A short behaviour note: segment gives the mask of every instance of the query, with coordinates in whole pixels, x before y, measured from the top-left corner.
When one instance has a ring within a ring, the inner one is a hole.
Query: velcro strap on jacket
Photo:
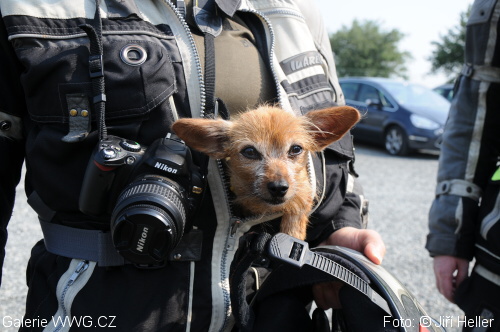
[[[28,198],[28,202],[38,215],[44,239],[45,246],[48,252],[65,257],[92,261],[97,262],[99,266],[120,266],[125,264],[125,260],[116,250],[112,242],[111,233],[98,230],[79,229],[50,222],[57,213],[45,204],[35,190]]]
[[[478,202],[482,194],[482,189],[474,183],[465,180],[457,179],[452,179],[439,182],[436,188],[435,196],[444,195],[453,195],[470,198]]]
[[[85,260],[96,262],[100,266],[120,266],[132,263],[125,260],[117,251],[113,243],[111,233],[106,231],[82,229],[75,228],[49,222],[39,218],[41,227],[44,237],[44,241],[47,251],[60,256]],[[169,254],[168,261],[200,261],[202,252],[201,252],[203,237],[203,231],[194,229],[185,233],[178,244]],[[139,268],[155,268],[155,266],[145,266],[135,265]]]
[[[46,221],[39,217],[41,227],[44,237],[45,246],[48,252],[65,257],[86,260],[96,262],[100,266],[120,266],[132,263],[125,260],[117,251],[113,243],[111,233],[108,231],[81,229],[62,225]],[[203,234],[201,230],[194,229],[185,233],[178,244],[169,254],[168,261],[199,261],[201,258],[201,251],[203,239]],[[147,266],[135,265],[139,268],[154,268],[162,266]]]
[[[99,266],[120,266],[125,264],[125,260],[116,250],[113,244],[110,232],[105,232],[97,230],[92,230],[80,229],[52,223],[40,219],[40,223],[44,237],[45,246],[48,252],[66,257],[92,261],[97,262]]]

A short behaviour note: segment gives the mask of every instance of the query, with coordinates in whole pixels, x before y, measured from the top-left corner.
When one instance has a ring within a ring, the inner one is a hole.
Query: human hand
[[[380,235],[376,232],[372,230],[362,229],[358,229],[351,227],[346,227],[338,230],[332,234],[323,242],[319,245],[336,245],[350,248],[363,253],[375,264],[381,264],[386,251],[385,245]],[[325,283],[315,284],[312,289],[314,299],[318,307],[324,310],[331,308],[340,308],[339,291],[344,283],[335,281]]]
[[[468,260],[456,257],[443,255],[434,257],[433,263],[437,289],[443,296],[451,302],[454,303],[454,293],[457,288],[466,277],[468,277],[469,266],[469,262]]]

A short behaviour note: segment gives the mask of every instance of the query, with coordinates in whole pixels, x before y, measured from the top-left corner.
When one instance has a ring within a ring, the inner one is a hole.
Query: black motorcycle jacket
[[[193,27],[186,22],[182,6],[166,0],[128,1],[105,0],[101,4],[97,18],[95,0],[67,1],[60,2],[7,0],[0,3],[2,21],[0,25],[0,191],[0,263],[4,260],[7,229],[14,202],[15,188],[20,180],[23,160],[26,166],[26,193],[41,222],[45,238],[35,245],[27,270],[28,294],[25,319],[47,319],[45,327],[29,328],[24,326],[21,331],[40,331],[49,326],[58,331],[77,330],[64,323],[64,319],[87,317],[124,331],[228,331],[233,327],[228,282],[229,266],[238,247],[238,238],[249,230],[272,229],[278,220],[267,218],[241,218],[231,207],[224,171],[219,161],[211,159],[208,166],[208,183],[203,199],[192,216],[180,243],[162,266],[146,268],[110,259],[107,252],[98,252],[95,260],[79,257],[78,245],[65,244],[62,249],[58,237],[88,234],[91,239],[98,237],[99,250],[109,247],[109,215],[94,217],[80,211],[79,198],[87,167],[99,140],[99,103],[105,103],[107,134],[150,146],[154,140],[167,135],[173,122],[179,117],[202,117],[206,115],[206,92],[204,70],[192,33]],[[244,21],[253,34],[253,45],[261,55],[272,79],[274,99],[282,108],[298,114],[344,102],[336,74],[329,42],[318,11],[307,1],[244,1],[216,0],[217,10],[223,24],[235,17]],[[354,157],[350,134],[326,149],[324,166],[318,156],[311,157],[311,178],[322,200],[311,218],[307,239],[314,247],[337,229],[347,226],[362,227],[363,197],[357,192],[351,167]],[[104,93],[95,93],[95,76],[103,77]],[[94,44],[102,46],[102,59],[96,55]],[[97,31],[97,42],[92,31]]]
[[[498,174],[500,151],[500,139],[498,132],[500,117],[497,106],[500,101],[499,87],[500,79],[500,58],[497,51],[499,46],[497,37],[499,1],[475,1],[467,25],[465,56],[466,63],[455,85],[455,95],[450,108],[450,114],[443,137],[435,198],[429,214],[429,232],[426,247],[432,256],[449,255],[470,260],[475,258],[478,265],[496,274],[500,274],[500,249],[498,240],[500,236],[500,189]]]

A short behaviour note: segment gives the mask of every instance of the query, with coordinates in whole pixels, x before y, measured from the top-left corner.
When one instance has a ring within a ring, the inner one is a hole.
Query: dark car
[[[362,113],[362,118],[352,131],[355,140],[371,142],[376,142],[384,146],[388,153],[395,155],[406,155],[415,150],[438,150],[444,125],[447,118],[450,102],[432,90],[419,85],[393,79],[364,77],[356,78],[340,78],[340,84],[344,93],[347,104],[356,108]]]
[[[452,84],[443,84],[433,89],[433,90],[447,99],[451,102],[452,99],[454,94],[454,85]]]

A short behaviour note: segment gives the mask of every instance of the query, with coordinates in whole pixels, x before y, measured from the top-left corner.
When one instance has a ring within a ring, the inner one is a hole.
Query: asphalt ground
[[[358,144],[356,152],[357,157],[355,165],[366,196],[370,201],[370,217],[369,228],[376,230],[382,235],[387,248],[387,253],[382,265],[405,285],[414,294],[428,314],[443,323],[448,331],[461,331],[457,326],[462,312],[437,292],[432,267],[432,260],[424,248],[427,231],[427,215],[433,196],[438,162],[436,155],[426,154],[418,154],[407,157],[393,157],[385,153],[382,149]],[[26,203],[22,182],[17,189],[17,200],[9,227],[9,238],[7,246],[0,297],[0,331],[14,331],[18,329],[6,327],[3,323],[4,319],[22,319],[26,291],[25,270],[32,246],[42,237],[36,217]]]

